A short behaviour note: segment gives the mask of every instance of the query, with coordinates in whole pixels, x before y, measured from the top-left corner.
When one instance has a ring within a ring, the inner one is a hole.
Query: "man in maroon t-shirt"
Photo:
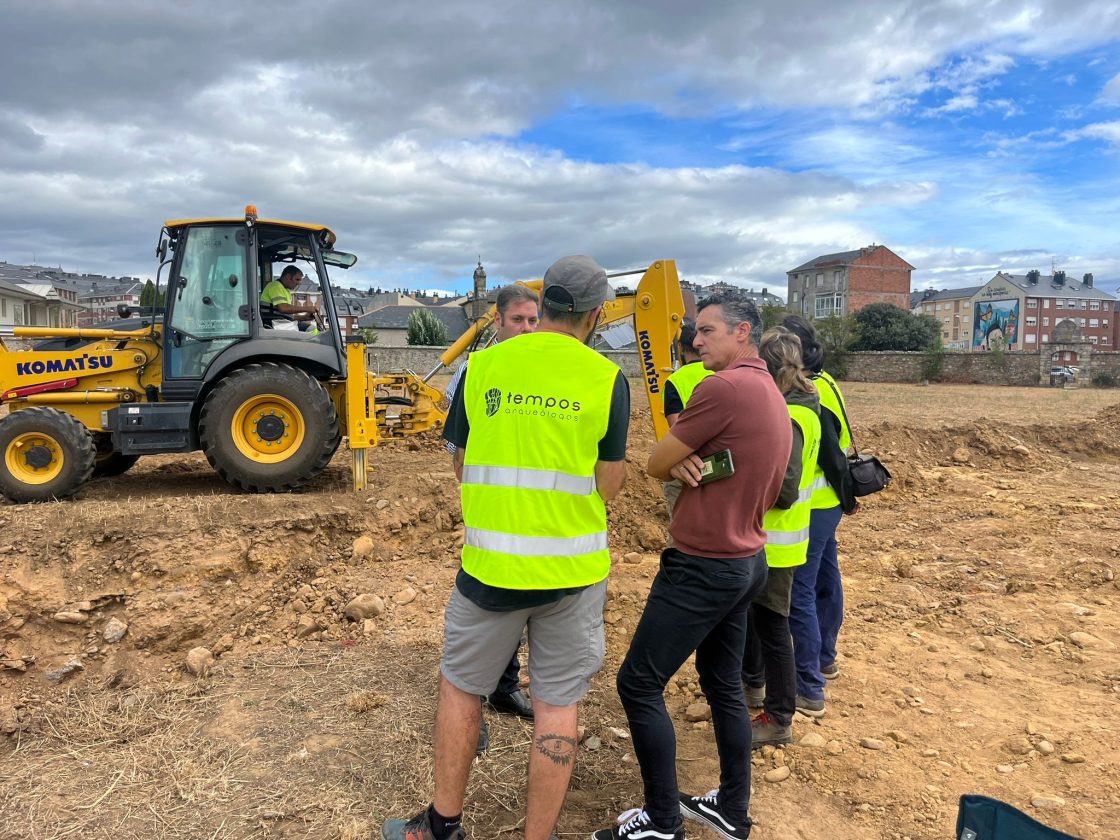
[[[711,296],[700,303],[694,343],[706,368],[717,372],[700,383],[670,432],[656,446],[646,470],[659,480],[679,479],[684,485],[671,522],[672,547],[665,550],[642,616],[617,679],[618,692],[627,715],[644,785],[645,808],[627,813],[619,826],[594,833],[594,840],[683,840],[683,817],[702,822],[725,838],[741,840],[749,835],[751,724],[740,678],[749,603],[766,582],[764,514],[776,501],[791,453],[792,429],[785,403],[757,350],[762,324],[755,305],[743,296],[732,293]],[[677,788],[674,730],[663,700],[665,685],[694,651],[699,681],[710,705],[721,770],[719,789],[703,796],[682,795]],[[729,449],[735,473],[700,485],[706,456]]]

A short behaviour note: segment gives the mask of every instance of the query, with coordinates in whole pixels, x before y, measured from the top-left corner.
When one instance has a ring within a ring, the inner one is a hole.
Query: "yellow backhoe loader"
[[[383,440],[417,434],[443,425],[442,394],[423,378],[409,371],[376,374],[367,370],[364,344],[356,337],[345,340],[337,324],[328,270],[353,267],[356,256],[334,249],[336,235],[323,225],[260,219],[250,204],[244,218],[185,219],[165,222],[156,248],[160,275],[168,269],[165,305],[146,309],[120,308],[121,320],[92,328],[15,328],[16,338],[39,339],[31,350],[13,350],[0,341],[0,399],[9,411],[0,421],[0,494],[17,503],[73,497],[91,476],[121,475],[142,455],[202,451],[211,465],[228,483],[250,492],[283,492],[305,486],[325,468],[345,435],[353,454],[354,489],[366,488],[366,451]],[[665,431],[660,392],[672,366],[672,346],[685,310],[674,262],[663,259],[645,270],[634,294],[622,294],[604,309],[602,325],[633,316],[658,437]],[[317,331],[290,330],[292,317],[260,302],[261,290],[293,263],[318,280],[323,313]],[[443,355],[440,368],[471,346],[493,320],[493,309]]]

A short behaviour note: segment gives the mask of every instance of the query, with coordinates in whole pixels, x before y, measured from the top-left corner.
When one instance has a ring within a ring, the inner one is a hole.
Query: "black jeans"
[[[750,793],[751,728],[741,681],[742,661],[746,635],[748,606],[752,597],[765,585],[767,570],[764,551],[752,557],[727,560],[697,557],[669,548],[662,553],[661,567],[652,585],[645,608],[617,678],[618,693],[626,712],[644,785],[645,809],[657,826],[673,830],[681,824],[676,771],[675,733],[664,703],[664,687],[694,650],[700,685],[711,707],[713,727],[721,769],[719,800],[723,815],[737,823],[745,823]]]
[[[796,689],[796,673],[793,645],[788,618],[757,603],[750,605],[749,616],[748,641],[743,666],[743,683],[754,688],[764,684],[766,688],[763,708],[768,715],[781,725],[790,726],[795,711]]]

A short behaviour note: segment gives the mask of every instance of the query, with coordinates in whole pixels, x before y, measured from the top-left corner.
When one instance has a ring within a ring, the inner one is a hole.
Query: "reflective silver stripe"
[[[821,476],[813,481],[809,487],[810,491],[827,488],[831,486],[828,482],[827,477]]]
[[[465,544],[472,547],[489,551],[522,556],[578,556],[608,549],[608,536],[606,531],[569,538],[524,536],[476,528],[468,527],[465,531]]]
[[[811,501],[814,490],[813,485],[805,488],[799,489],[799,491],[797,503],[803,503]]]
[[[767,532],[767,540],[768,544],[790,546],[796,545],[809,539],[809,528],[807,527],[801,530],[789,532],[785,531],[771,531]]]
[[[595,476],[583,477],[558,471],[496,466],[468,465],[463,469],[463,483],[512,488],[554,491],[583,496],[589,495],[596,489]]]

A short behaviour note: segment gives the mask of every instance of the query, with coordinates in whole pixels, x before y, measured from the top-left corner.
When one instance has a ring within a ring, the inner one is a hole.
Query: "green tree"
[[[372,345],[377,343],[379,337],[376,329],[369,327],[362,328],[359,328],[357,332],[362,338],[366,345]]]
[[[940,336],[941,324],[930,315],[915,315],[893,304],[877,303],[860,309],[854,316],[858,327],[858,335],[847,348],[854,351],[923,351],[933,346]]]
[[[859,327],[854,317],[850,315],[845,316],[832,315],[814,321],[818,339],[824,352],[824,368],[836,377],[844,377],[847,372],[845,354],[859,336]]]
[[[443,346],[449,343],[446,329],[443,323],[430,311],[426,308],[418,308],[408,317],[406,340],[408,345],[427,346]]]
[[[780,325],[781,322],[790,312],[783,306],[775,304],[765,304],[758,309],[762,318],[764,331],[776,326]]]

